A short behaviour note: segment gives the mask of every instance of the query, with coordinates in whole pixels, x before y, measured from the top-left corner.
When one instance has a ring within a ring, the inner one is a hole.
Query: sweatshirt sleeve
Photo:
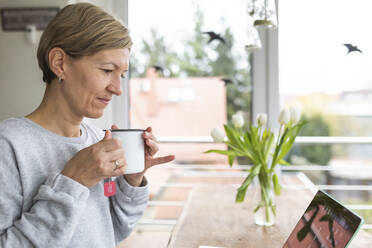
[[[10,144],[5,140],[0,138],[0,181],[2,184],[0,192],[0,247],[4,248],[23,247],[64,247],[69,243],[79,219],[80,214],[84,209],[89,193],[89,189],[75,181],[61,174],[56,174],[48,178],[39,188],[38,192],[34,198],[32,207],[26,212],[22,211],[23,202],[24,198],[22,188],[22,183],[15,156]]]
[[[145,177],[141,187],[134,187],[128,184],[123,175],[116,178],[117,190],[116,194],[112,197],[110,197],[111,210],[111,214],[114,227],[116,245],[123,240],[128,237],[131,232],[137,223],[144,213],[148,203],[149,197],[148,183]]]

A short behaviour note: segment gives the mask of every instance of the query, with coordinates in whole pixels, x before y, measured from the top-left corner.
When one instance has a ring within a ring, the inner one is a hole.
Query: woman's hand
[[[124,174],[126,167],[126,161],[121,142],[116,139],[112,139],[111,132],[107,130],[103,139],[99,142],[80,151],[69,161],[67,163],[61,173],[62,174],[69,177],[87,187],[92,187],[102,180],[109,177],[116,177]],[[118,161],[120,166],[116,169],[115,161]]]
[[[144,140],[145,144],[145,168],[143,172],[132,174],[128,174],[124,176],[128,183],[132,185],[133,186],[140,186],[141,183],[143,179],[143,177],[147,169],[148,169],[155,165],[167,163],[175,159],[175,155],[171,155],[160,157],[154,158],[154,156],[157,152],[159,150],[156,137],[153,135],[151,126],[150,128],[149,126],[145,131],[143,135]],[[111,129],[119,129],[116,125],[112,125]]]

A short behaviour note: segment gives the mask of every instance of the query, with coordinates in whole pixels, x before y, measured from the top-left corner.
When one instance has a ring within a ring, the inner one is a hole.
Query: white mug
[[[144,171],[145,159],[145,146],[144,141],[143,134],[145,130],[141,129],[115,129],[111,130],[112,137],[121,141],[124,151],[127,164],[127,167],[124,174],[132,174]]]

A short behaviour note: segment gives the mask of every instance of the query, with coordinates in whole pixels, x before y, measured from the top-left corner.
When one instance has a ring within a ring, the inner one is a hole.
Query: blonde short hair
[[[50,83],[56,76],[51,70],[49,64],[49,53],[52,48],[57,47],[62,49],[70,56],[77,59],[82,57],[91,55],[104,49],[125,48],[130,48],[132,44],[128,29],[112,16],[100,8],[88,3],[77,3],[68,5],[58,12],[56,16],[49,23],[41,37],[37,52],[38,63],[43,73],[43,82]]]

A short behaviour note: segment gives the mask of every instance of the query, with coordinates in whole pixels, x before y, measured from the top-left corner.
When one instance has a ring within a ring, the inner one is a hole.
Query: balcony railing
[[[372,180],[370,185],[314,185],[303,172],[310,171],[354,171],[359,170],[365,172],[372,172],[372,167],[360,166],[349,166],[317,165],[314,164],[310,165],[304,165],[282,166],[281,169],[283,172],[290,171],[297,171],[300,179],[305,186],[286,184],[283,185],[284,188],[290,188],[301,189],[306,188],[310,189],[315,193],[317,189],[328,190],[357,191],[372,191]],[[161,169],[171,169],[177,176],[177,170],[182,171],[182,177],[228,177],[236,177],[243,178],[247,175],[246,171],[252,166],[248,165],[237,165],[230,168],[223,164],[215,164],[211,165],[199,164],[181,164],[176,166],[172,165],[164,165]],[[307,145],[316,144],[353,144],[351,145],[361,144],[372,145],[372,137],[315,137],[301,136],[296,139],[295,143]],[[141,230],[163,230],[170,231],[178,219],[163,219],[143,218],[140,222],[137,228]],[[212,138],[207,136],[195,136],[191,137],[185,136],[163,136],[158,138],[158,143],[213,143]],[[191,188],[195,185],[192,183],[177,183],[161,182],[151,181],[151,187],[172,188]],[[149,201],[149,207],[156,207],[167,206],[182,207],[185,201]],[[366,204],[346,204],[347,207],[353,210],[361,210],[372,211],[372,205]],[[364,229],[372,229],[372,223],[366,223],[361,227]]]
[[[301,136],[297,137],[295,143],[302,144],[372,144],[372,137],[358,137],[336,136]],[[161,136],[163,137],[158,137],[158,141],[161,143],[213,143],[212,137],[206,136]]]

